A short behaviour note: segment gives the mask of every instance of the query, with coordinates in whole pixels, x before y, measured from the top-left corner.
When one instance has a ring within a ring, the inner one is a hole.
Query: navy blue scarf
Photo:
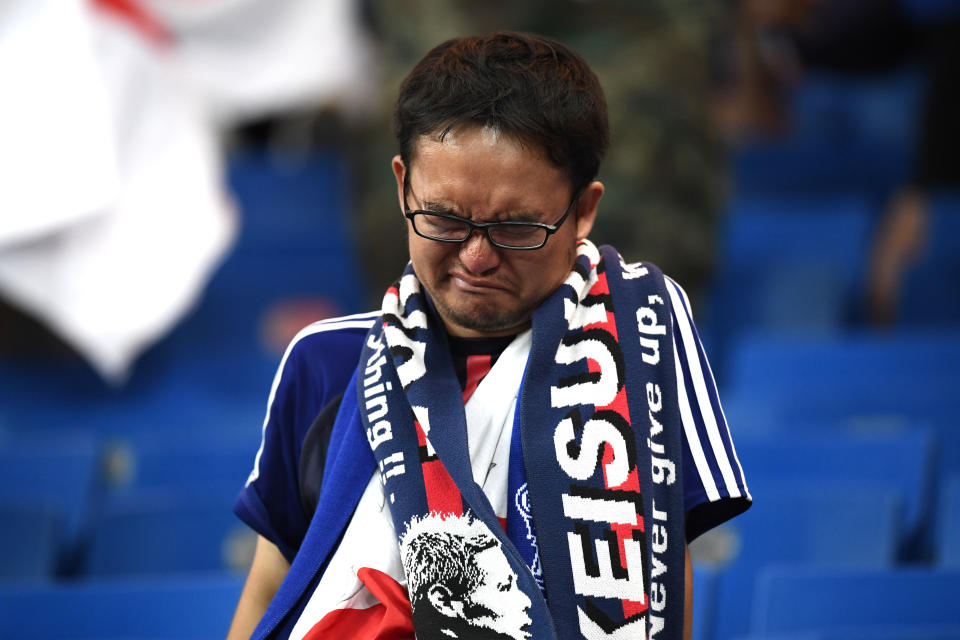
[[[614,249],[583,242],[571,276],[533,314],[533,340],[516,416],[525,479],[523,495],[528,520],[514,520],[505,533],[471,471],[462,398],[441,323],[431,321],[427,300],[411,267],[385,297],[383,322],[368,333],[353,387],[347,391],[335,427],[317,514],[288,577],[254,637],[266,637],[303,596],[303,592],[327,562],[373,468],[378,469],[398,537],[418,639],[473,637],[524,638],[682,638],[684,553],[680,424],[671,315],[663,275],[650,264],[625,265]],[[532,553],[529,533],[536,531],[538,556]],[[485,597],[493,580],[499,596]]]

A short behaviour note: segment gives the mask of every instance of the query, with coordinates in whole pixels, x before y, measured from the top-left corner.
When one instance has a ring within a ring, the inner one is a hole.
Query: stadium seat
[[[960,568],[960,472],[948,477],[941,491],[940,506],[938,518],[938,564],[943,567]]]
[[[232,514],[232,501],[223,499],[221,493],[208,494],[199,489],[191,492],[154,490],[134,490],[109,496],[92,538],[85,566],[85,576],[145,575],[178,572],[229,571],[246,572],[252,557],[257,536]]]
[[[878,410],[902,407],[911,409],[940,394],[950,397],[951,383],[960,381],[960,370],[955,366],[960,360],[960,332],[955,331],[907,331],[872,333],[849,333],[833,336],[786,336],[768,332],[757,332],[743,338],[737,345],[726,380],[732,392],[747,391],[757,395],[774,394],[777,399],[796,400],[796,404],[823,405],[839,395],[847,396],[851,407],[857,407],[857,403],[879,401]]]
[[[102,489],[101,478],[101,447],[98,439],[81,435],[74,437],[23,437],[5,441],[0,446],[0,500],[22,504],[47,505],[62,514],[61,546],[58,561],[58,571],[72,572],[76,552],[88,531]]]
[[[928,629],[932,631],[960,627],[960,609],[952,603],[960,589],[960,571],[920,568],[864,569],[772,567],[764,571],[758,581],[751,625],[751,634],[800,633],[805,632],[855,630],[873,627],[883,633],[908,633]]]
[[[741,145],[733,155],[734,192],[743,195],[768,194],[808,196],[812,194],[826,194],[856,192],[880,200],[906,181],[912,163],[917,117],[924,74],[919,65],[909,63],[885,73],[855,76],[807,70],[801,83],[790,94],[791,133],[774,141],[756,141]]]
[[[753,330],[772,330],[822,334],[839,331],[848,321],[853,301],[860,299],[859,289],[868,244],[872,213],[866,199],[857,196],[801,197],[739,197],[731,203],[721,232],[718,265],[705,316],[707,330],[714,339],[710,358],[719,363],[740,334]]]
[[[727,374],[720,376],[722,397],[739,406],[751,404],[779,417],[790,417],[793,424],[798,420],[833,421],[846,417],[904,417],[935,422],[954,414],[960,399],[953,391],[960,385],[960,370],[954,364],[960,360],[960,332],[954,331],[903,331],[883,333],[854,332],[831,336],[802,336],[757,332],[742,336],[729,356]]]
[[[909,63],[885,73],[865,74],[833,73],[809,68],[793,93],[791,102],[792,122],[791,133],[794,140],[803,140],[809,143],[861,149],[872,149],[883,156],[875,159],[880,166],[913,150],[916,131],[917,115],[921,100],[925,73],[919,65]],[[857,185],[861,190],[882,194],[883,187],[898,186],[874,183]],[[877,171],[880,167],[847,167],[846,171]],[[894,158],[886,157],[892,151]]]
[[[231,501],[243,486],[251,470],[259,441],[258,424],[251,424],[240,434],[210,427],[200,432],[142,431],[111,439],[106,446],[107,487],[112,492],[121,492],[131,489],[168,489],[190,492],[201,486],[206,493],[217,491]]]
[[[933,331],[858,332],[819,338],[756,333],[743,337],[731,355],[727,375],[719,377],[723,384],[720,395],[731,410],[731,422],[764,420],[773,425],[790,426],[805,422],[839,423],[850,422],[882,429],[895,424],[925,424],[933,429],[939,445],[938,467],[941,475],[960,470],[960,432],[955,419],[960,403],[956,389],[960,387],[960,333],[956,329]]]
[[[909,266],[901,287],[896,314],[897,323],[902,326],[927,327],[955,327],[960,325],[960,297],[953,292],[960,290],[960,194],[936,193],[931,198],[927,231],[923,249],[917,262]]]
[[[871,205],[864,197],[853,195],[833,195],[829,196],[787,197],[739,197],[730,202],[720,238],[721,266],[726,267],[769,265],[785,262],[797,262],[807,264],[825,263],[849,271],[859,271],[868,245],[872,213]]]
[[[721,553],[709,559],[717,564],[714,640],[725,640],[748,633],[749,628],[749,607],[757,575],[764,567],[778,563],[800,565],[821,563],[829,566],[886,567],[895,563],[902,501],[898,493],[837,486],[827,489],[813,482],[775,485],[769,482],[750,484],[755,504],[744,514],[695,541],[690,548],[695,561],[720,547]]]
[[[243,578],[235,575],[212,574],[147,580],[89,581],[73,583],[34,585],[0,586],[0,637],[22,640],[37,640],[53,638],[64,640],[127,640],[131,639],[206,640],[225,636],[242,587]]]
[[[871,627],[845,628],[841,630],[826,629],[793,633],[776,633],[751,635],[738,638],[737,640],[957,640],[960,636],[960,626],[951,625],[943,626],[936,625],[904,628],[891,629]]]
[[[738,434],[736,439],[737,455],[746,473],[750,488],[784,485],[821,487],[826,491],[839,486],[856,489],[886,491],[900,496],[903,501],[901,524],[897,528],[898,539],[892,541],[884,539],[881,544],[893,543],[908,558],[920,540],[929,545],[933,540],[923,538],[933,519],[934,510],[936,446],[934,433],[930,429],[917,426],[894,429],[844,428],[838,425],[797,423],[790,428],[758,435]],[[857,551],[866,552],[869,545],[881,543],[875,539],[866,542]]]
[[[39,581],[53,578],[58,568],[58,559],[63,531],[62,514],[55,504],[24,504],[15,502],[3,501],[0,505],[0,580]]]
[[[873,194],[885,193],[902,182],[910,166],[910,150],[886,146],[880,146],[863,141],[847,142],[807,140],[799,141],[789,139],[781,141],[751,143],[737,148],[733,155],[734,192],[743,195],[801,195],[813,193],[847,193],[857,191]]]
[[[269,152],[234,152],[229,159],[228,181],[244,215],[245,224],[234,251],[211,282],[210,293],[215,297],[228,296],[233,310],[253,310],[248,319],[258,322],[260,313],[270,304],[289,296],[323,297],[333,305],[335,315],[362,311],[366,298],[359,262],[354,248],[349,201],[349,177],[343,159],[330,152],[317,152],[297,158],[279,158]],[[223,308],[210,305],[200,308],[200,316],[213,314],[223,321]],[[232,323],[238,318],[225,318]]]

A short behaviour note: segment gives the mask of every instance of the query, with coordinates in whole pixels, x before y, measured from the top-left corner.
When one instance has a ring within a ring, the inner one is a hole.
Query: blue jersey
[[[279,548],[288,561],[292,561],[307,531],[312,516],[310,495],[317,492],[304,470],[322,469],[326,442],[311,428],[325,409],[334,412],[357,363],[365,334],[379,318],[379,311],[321,321],[306,327],[293,339],[282,359],[270,392],[261,443],[251,473],[234,509],[240,518]],[[666,279],[672,313],[679,401],[682,424],[683,461],[682,472],[687,541],[747,509],[750,497],[718,397],[714,379],[693,322],[688,299],[676,282]]]

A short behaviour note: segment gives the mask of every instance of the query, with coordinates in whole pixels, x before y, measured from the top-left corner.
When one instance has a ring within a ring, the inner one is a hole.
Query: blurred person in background
[[[914,163],[908,182],[900,187],[890,199],[874,240],[868,273],[867,300],[869,317],[873,323],[882,326],[895,323],[903,277],[909,266],[924,254],[928,237],[929,199],[938,191],[960,189],[960,164],[956,157],[960,144],[960,12],[960,2],[953,0],[929,3],[932,11],[919,26],[921,41],[921,56],[928,74],[919,117]]]
[[[789,95],[802,82],[805,71],[824,71],[850,77],[881,77],[910,62],[919,61],[925,74],[920,107],[917,111],[912,164],[905,181],[890,193],[876,228],[866,269],[865,314],[869,323],[883,327],[895,322],[903,273],[924,253],[929,197],[938,190],[960,188],[960,165],[954,157],[960,142],[960,46],[960,2],[952,0],[741,0],[737,5],[735,89],[720,100],[716,115],[729,140],[740,141],[787,136],[790,130]]]
[[[504,32],[449,40],[431,50],[402,82],[393,118],[399,153],[392,159],[395,192],[406,227],[409,265],[383,297],[381,311],[321,321],[303,329],[287,349],[275,379],[255,465],[236,505],[236,513],[261,536],[229,637],[263,637],[448,637],[442,611],[483,627],[512,605],[497,598],[528,602],[509,636],[543,638],[631,631],[647,637],[689,637],[692,596],[688,541],[749,507],[750,500],[683,290],[650,262],[628,264],[611,246],[598,248],[588,240],[605,187],[596,177],[610,138],[605,98],[594,73],[579,55],[556,41],[533,35]],[[498,581],[479,601],[455,599],[462,585],[434,584],[414,602],[430,602],[430,616],[411,605],[404,584],[416,567],[405,566],[398,540],[432,513],[451,528],[468,519],[499,544],[485,544],[479,582]],[[396,235],[381,226],[375,233],[395,243]]]

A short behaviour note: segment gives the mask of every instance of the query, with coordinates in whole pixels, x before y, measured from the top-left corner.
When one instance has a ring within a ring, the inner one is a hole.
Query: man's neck
[[[465,404],[483,378],[487,375],[503,352],[516,336],[473,338],[464,338],[447,335],[455,371],[463,394]]]

